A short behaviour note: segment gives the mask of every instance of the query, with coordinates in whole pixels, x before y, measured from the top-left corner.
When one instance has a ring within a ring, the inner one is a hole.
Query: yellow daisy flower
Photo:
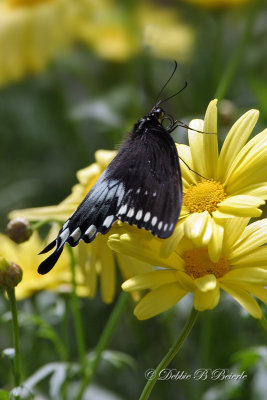
[[[91,298],[95,296],[97,288],[98,276],[100,279],[100,283],[102,299],[106,303],[111,303],[114,299],[116,287],[116,262],[117,262],[124,280],[135,274],[152,270],[152,267],[144,262],[135,263],[130,257],[122,255],[115,257],[114,253],[107,245],[107,236],[98,235],[90,245],[80,242],[77,248],[76,259],[77,264],[81,267],[83,278],[87,285],[88,290],[86,294]],[[77,178],[79,182],[72,189],[72,193],[63,201],[59,205],[21,210],[14,210],[9,215],[10,220],[21,217],[29,221],[34,221],[55,220],[65,222],[78,206],[104,170],[116,155],[116,151],[110,151],[100,150],[95,153],[96,162],[77,172]],[[139,293],[134,293],[134,298],[136,301],[139,297]],[[39,258],[35,266],[39,264],[42,260]],[[45,276],[51,275],[51,272]],[[114,226],[110,232],[112,233]],[[55,271],[58,267],[54,267]]]
[[[16,298],[19,300],[32,296],[34,293],[45,290],[50,290],[62,292],[69,291],[71,290],[71,282],[72,280],[70,266],[70,260],[68,252],[65,249],[55,269],[49,274],[42,276],[37,273],[37,267],[40,262],[45,259],[45,255],[38,255],[38,252],[43,248],[45,244],[40,238],[37,232],[34,232],[29,240],[21,244],[17,244],[3,234],[0,234],[0,255],[20,266],[23,272],[23,276],[22,280],[15,289],[16,293]],[[81,296],[86,296],[88,290],[84,284],[83,277],[81,271],[77,270],[77,281],[78,285],[77,290],[77,294]],[[58,230],[58,226],[54,226],[51,230],[46,241],[49,242]]]
[[[217,262],[213,262],[210,257],[207,246],[197,246],[194,241],[184,237],[168,258],[164,259],[160,253],[160,241],[155,238],[140,238],[137,232],[118,233],[109,237],[109,244],[112,249],[150,262],[163,268],[136,276],[123,283],[122,288],[126,291],[149,289],[149,291],[138,304],[135,308],[134,313],[139,319],[146,319],[154,316],[166,310],[175,304],[188,293],[192,292],[194,296],[194,309],[201,311],[215,308],[220,298],[220,288],[231,296],[250,314],[256,318],[262,318],[261,310],[253,295],[267,304],[267,289],[263,287],[267,285],[267,246],[261,246],[267,242],[267,219],[261,220],[246,226],[250,218],[233,218],[223,221],[225,234],[221,253]],[[144,254],[139,250],[144,248]]]
[[[5,84],[11,81],[19,79],[28,73],[41,71],[56,54],[69,45],[72,39],[75,26],[77,23],[78,8],[77,3],[70,0],[4,0],[0,2],[0,51],[1,55],[0,68],[0,86]]]
[[[258,134],[246,143],[258,119],[259,114],[258,110],[251,110],[240,117],[230,130],[222,146],[220,153],[218,152],[217,131],[217,100],[212,100],[209,105],[204,120],[193,120],[189,126],[194,129],[211,134],[204,134],[189,130],[188,136],[190,145],[177,145],[178,153],[181,159],[180,163],[183,183],[184,198],[179,222],[174,233],[169,239],[162,241],[162,254],[166,256],[172,252],[183,235],[190,239],[198,246],[208,246],[209,255],[213,261],[217,262],[221,253],[224,231],[223,222],[224,218],[243,217],[259,217],[262,212],[258,207],[262,205],[267,197],[267,129]]]

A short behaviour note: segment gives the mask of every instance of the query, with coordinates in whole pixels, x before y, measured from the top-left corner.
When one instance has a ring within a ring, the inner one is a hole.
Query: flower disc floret
[[[219,182],[212,180],[206,180],[195,185],[190,185],[184,197],[184,204],[188,209],[190,213],[195,213],[193,212],[200,213],[206,211],[211,213],[217,209],[217,205],[227,197],[226,193],[225,193],[223,185]]]

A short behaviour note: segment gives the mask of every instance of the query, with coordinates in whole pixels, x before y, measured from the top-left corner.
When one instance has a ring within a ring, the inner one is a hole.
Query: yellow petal
[[[222,252],[224,233],[224,228],[214,217],[212,220],[211,218],[212,228],[212,235],[210,240],[208,244],[208,253],[211,260],[216,263],[218,262]]]
[[[188,135],[188,139],[191,151],[192,163],[192,169],[196,172],[203,176],[208,177],[204,174],[207,172],[205,168],[205,161],[203,156],[204,152],[203,138],[203,134],[193,131],[192,132],[189,128]],[[190,122],[189,127],[198,131],[203,132],[204,126],[204,121],[199,119],[195,119]]]
[[[179,287],[176,283],[172,283],[167,285],[161,286],[147,294],[137,305],[134,310],[135,315],[138,319],[143,320],[150,318],[168,309],[174,305],[185,296],[187,292]]]
[[[248,216],[248,218],[240,217],[235,217],[237,218],[232,218],[225,220],[226,219],[223,220],[224,232],[225,232],[223,242],[223,246],[224,252],[228,257],[228,259],[230,259],[231,249],[240,238],[250,219]]]
[[[194,280],[194,282],[199,291],[203,292],[207,292],[215,289],[217,285],[217,281],[216,277],[212,274],[209,274]]]
[[[218,284],[214,289],[207,292],[199,291],[201,290],[196,290],[194,293],[194,308],[199,311],[203,311],[208,309],[212,309],[217,306],[218,303],[220,298],[220,290]]]
[[[245,216],[250,217],[257,216],[261,215],[261,211],[256,208],[265,203],[264,200],[258,198],[253,196],[245,195],[238,195],[236,196],[231,196],[222,201],[218,206],[218,211],[213,213],[214,217],[218,218],[219,213],[221,212],[225,214],[230,213],[228,214],[239,216]]]
[[[236,268],[228,272],[221,278],[220,277],[220,282],[227,283],[229,282],[234,284],[236,281],[237,285],[240,282],[244,282],[258,284],[267,285],[267,270],[265,269],[260,268],[256,267],[252,268],[240,267],[241,268]]]
[[[263,246],[251,251],[247,254],[243,255],[244,254],[235,257],[229,256],[228,259],[232,267],[237,267],[241,266],[250,267],[254,267],[259,266],[257,267],[267,268],[267,246]]]
[[[218,154],[217,128],[217,99],[210,101],[207,109],[204,120],[204,132],[203,136],[204,150],[204,154],[200,155],[205,159],[205,168],[206,172],[205,177],[216,178],[217,176]]]
[[[8,215],[9,219],[14,219],[19,217],[27,219],[29,221],[39,221],[48,220],[65,221],[73,213],[74,209],[73,204],[69,204],[61,207],[59,206],[52,206],[33,208],[18,210],[11,211]]]
[[[234,196],[242,194],[243,195],[248,195],[261,198],[262,199],[266,200],[267,198],[267,181],[259,183],[248,185],[245,187],[239,187],[238,190],[237,190],[230,194],[233,196]]]
[[[258,247],[266,243],[267,243],[267,219],[262,219],[264,220],[257,221],[247,226],[246,228],[240,237],[240,239],[230,251],[229,254],[229,258],[231,259],[242,256],[254,250]]]
[[[235,299],[247,312],[255,318],[261,319],[262,315],[261,310],[258,304],[254,298],[245,290],[236,285],[231,284],[231,286],[229,283],[225,284],[224,283],[220,283],[222,289]]]
[[[250,110],[238,119],[230,130],[224,142],[220,153],[218,167],[218,171],[219,173],[217,179],[222,182],[224,182],[226,176],[234,160],[238,153],[243,147],[251,134],[253,129],[256,124],[259,117],[259,112],[256,110]]]
[[[106,244],[106,238],[99,237],[104,242],[101,248],[100,259],[101,257],[101,292],[102,298],[105,303],[110,303],[113,301],[115,293],[115,276],[116,278],[115,267],[114,258],[112,252]]]
[[[181,172],[182,176],[183,188],[184,190],[188,188],[189,185],[192,185],[197,183],[197,174],[196,174],[192,171],[193,167],[193,163],[191,153],[190,147],[186,145],[182,144],[176,144],[176,149],[177,147],[178,154],[180,161]]]
[[[212,227],[210,214],[206,211],[200,213],[194,213],[189,216],[186,220],[184,226],[184,231],[186,236],[193,241],[195,245],[200,247],[206,245],[209,241],[212,235]]]
[[[163,241],[162,242],[160,250],[160,254],[162,258],[168,258],[175,249],[181,240],[184,235],[184,223],[183,221],[179,223],[178,223],[172,235],[167,239]]]
[[[243,286],[245,290],[246,290],[259,299],[265,304],[267,304],[267,289],[258,285],[254,284],[244,284]]]
[[[124,282],[121,286],[124,291],[151,289],[177,281],[177,275],[176,271],[170,270],[154,270],[154,271],[141,274],[133,277]]]
[[[155,239],[145,241],[140,239],[139,235],[132,235],[124,234],[120,236],[118,235],[113,235],[109,236],[108,240],[108,244],[110,248],[114,250],[125,254],[149,263],[153,265],[159,265],[165,267],[169,267],[179,269],[185,264],[181,257],[177,254],[173,252],[168,258],[162,258],[159,253],[159,242]]]

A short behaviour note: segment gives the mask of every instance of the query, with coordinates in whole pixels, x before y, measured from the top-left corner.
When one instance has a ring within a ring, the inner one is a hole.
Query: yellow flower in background
[[[217,100],[212,100],[209,105],[204,120],[193,120],[189,126],[194,129],[211,134],[204,134],[189,130],[189,145],[177,145],[178,153],[181,158],[180,162],[182,175],[184,198],[179,222],[173,235],[169,239],[162,241],[162,253],[166,256],[172,252],[183,235],[190,239],[198,246],[208,246],[209,255],[213,261],[217,262],[221,253],[224,231],[223,222],[224,218],[241,217],[259,217],[262,212],[258,207],[262,205],[267,197],[267,129],[258,134],[246,143],[258,119],[259,114],[258,110],[250,110],[238,119],[229,132],[222,146],[220,155],[218,151],[217,133]],[[182,160],[186,161],[187,167]]]
[[[83,280],[86,284],[87,290],[84,295],[93,298],[96,294],[98,278],[100,278],[100,283],[101,295],[104,302],[111,303],[114,299],[116,288],[116,261],[120,269],[123,279],[127,279],[135,274],[152,270],[153,268],[144,262],[137,262],[132,260],[132,258],[122,255],[115,255],[113,251],[107,246],[107,236],[98,235],[94,241],[88,245],[81,241],[76,249],[76,262],[83,274]],[[72,188],[72,193],[63,201],[59,205],[21,210],[12,211],[9,215],[10,220],[21,217],[30,221],[34,221],[55,220],[65,222],[78,206],[104,170],[116,155],[116,151],[110,151],[100,150],[95,153],[96,162],[85,168],[77,172],[77,176],[79,183]],[[134,298],[136,301],[139,297],[139,293],[134,293]],[[35,268],[42,260],[38,258]],[[50,276],[50,272],[43,277]],[[52,272],[58,268],[56,265]],[[111,228],[110,233],[115,229]],[[36,252],[37,247],[32,251]]]
[[[61,292],[71,291],[71,282],[72,280],[70,266],[70,259],[67,251],[64,250],[56,268],[49,274],[42,276],[38,274],[37,267],[39,264],[46,256],[37,254],[43,248],[44,243],[40,238],[37,232],[34,232],[29,240],[21,244],[17,244],[3,234],[0,234],[0,254],[7,259],[19,265],[23,272],[23,278],[16,288],[16,298],[19,300],[32,296],[34,293],[45,290],[49,290]],[[77,271],[77,294],[83,296],[87,294],[88,290],[83,283],[83,278],[81,271]],[[46,241],[50,241],[54,236],[58,230],[58,226],[54,226],[51,230]]]
[[[47,66],[48,62],[69,46],[73,37],[73,33],[78,22],[77,18],[79,10],[76,3],[71,0],[4,0],[0,2],[0,52],[1,56],[0,65],[0,86],[14,80],[20,79],[25,75],[32,72],[38,72],[42,70]]]
[[[166,310],[174,305],[188,293],[192,292],[194,296],[194,309],[201,311],[215,308],[219,301],[221,288],[230,295],[251,315],[256,318],[262,318],[261,310],[253,295],[267,304],[267,289],[263,287],[267,285],[267,246],[261,246],[267,242],[267,219],[261,220],[246,226],[250,218],[233,218],[223,221],[225,234],[219,259],[215,263],[211,260],[207,246],[198,247],[192,240],[184,237],[168,258],[163,259],[160,252],[160,242],[155,238],[140,238],[139,232],[118,233],[109,237],[109,244],[114,250],[149,261],[152,265],[157,265],[163,268],[136,276],[123,283],[122,287],[125,291],[140,290],[150,290],[135,307],[134,314],[140,319],[150,318]],[[139,249],[144,247],[144,256]]]
[[[183,0],[186,2],[192,3],[205,8],[218,9],[222,8],[233,7],[242,5],[251,1],[252,0]]]

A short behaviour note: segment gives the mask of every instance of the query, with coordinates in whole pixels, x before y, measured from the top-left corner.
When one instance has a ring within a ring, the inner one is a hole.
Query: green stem
[[[9,300],[11,309],[12,319],[13,339],[15,351],[14,362],[14,368],[15,386],[20,386],[21,380],[21,366],[20,353],[19,332],[18,318],[17,311],[17,307],[14,287],[7,289],[7,293]]]
[[[114,331],[129,299],[128,293],[122,292],[119,297],[106,325],[98,343],[95,350],[94,357],[90,366],[90,369],[87,375],[87,377],[84,381],[76,398],[76,400],[82,399],[83,394],[86,388],[91,382],[94,376],[100,361],[101,361],[102,354],[105,349],[108,345],[110,341]]]
[[[248,17],[246,25],[243,31],[243,33],[231,58],[219,84],[216,91],[215,96],[218,100],[220,100],[225,97],[238,70],[241,61],[245,51],[246,47],[250,40],[254,24],[259,7],[260,1],[253,5],[251,12],[248,13]]]
[[[144,388],[139,400],[147,400],[150,394],[160,375],[160,372],[166,368],[176,355],[187,338],[196,321],[198,315],[198,311],[193,308],[180,335],[176,341],[162,360],[150,376],[147,375],[148,381]]]
[[[70,254],[71,262],[72,286],[71,301],[72,309],[74,320],[74,325],[76,336],[77,343],[78,353],[82,376],[85,376],[86,366],[86,350],[84,334],[83,329],[82,319],[79,307],[79,301],[77,295],[77,288],[75,268],[75,261],[73,252],[72,248],[68,245],[68,250]]]
[[[47,224],[49,224],[53,222],[58,222],[57,220],[53,219],[44,219],[46,220],[42,220],[35,223],[33,223],[32,222],[31,227],[33,231],[40,229],[43,226]]]

